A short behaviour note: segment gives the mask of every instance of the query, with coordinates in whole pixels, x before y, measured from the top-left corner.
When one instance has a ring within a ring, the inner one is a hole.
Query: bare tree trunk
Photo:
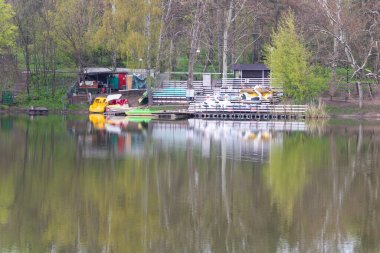
[[[26,72],[26,86],[28,97],[30,94],[30,54],[28,45],[29,43],[29,38],[26,30],[25,32],[22,23],[22,22],[17,16],[16,20],[19,32],[21,36],[22,42],[24,49],[24,53],[23,51],[25,62]],[[26,25],[30,24],[27,21]]]
[[[111,24],[112,40],[113,47],[112,56],[112,67],[115,72],[117,66],[117,62],[116,41],[115,43],[116,37],[115,25],[113,24]],[[116,8],[115,0],[114,0],[112,4],[112,22],[115,22],[115,18]]]
[[[30,94],[30,54],[28,46],[28,43],[25,43],[24,48],[24,53],[26,69],[26,76],[27,74],[26,82],[26,86],[28,97]]]
[[[47,81],[48,69],[48,65],[47,60],[48,56],[47,55],[48,47],[46,43],[47,42],[43,43],[43,46],[41,46],[42,54],[42,80],[43,78],[42,82],[45,87],[47,86]],[[33,53],[36,55],[39,53],[36,51]],[[40,82],[40,81],[41,80],[37,81]]]
[[[375,73],[379,73],[379,75],[376,75],[375,78],[376,84],[379,85],[380,83],[379,81],[380,77],[380,43],[378,40],[376,43],[376,53],[378,54],[376,54],[375,67],[374,71]]]
[[[112,56],[112,69],[115,70],[116,70],[117,64],[117,56],[116,49],[113,49]]]
[[[208,67],[212,64],[211,63],[210,59],[212,59],[213,53],[211,49],[212,48],[208,48],[205,54],[206,56],[206,58],[204,62],[203,72],[206,72]]]
[[[373,98],[373,92],[372,87],[370,83],[368,83],[368,88],[369,96],[372,101]]]
[[[161,54],[161,49],[163,38],[163,29],[164,23],[163,25],[163,20],[161,20],[161,23],[159,36],[157,48],[156,62],[155,67],[155,74],[160,72],[160,68]]]
[[[163,0],[161,9],[164,10],[166,10],[165,15],[163,15],[161,16],[160,25],[160,29],[158,41],[157,50],[156,60],[155,69],[155,73],[159,73],[160,72],[161,52],[162,44],[164,37],[164,29],[167,22],[168,22],[169,16],[171,12],[172,0],[168,0],[168,1]]]
[[[359,95],[359,108],[362,108],[363,98],[363,93],[362,86],[360,82],[358,82],[356,83]]]
[[[259,38],[261,33],[261,21],[262,20],[259,19],[255,20],[253,32],[253,41],[255,41],[253,44],[253,52],[252,61],[255,62],[259,62],[261,58],[261,47]]]
[[[187,87],[192,89],[193,83],[193,76],[195,60],[195,55],[198,44],[198,40],[200,27],[200,20],[202,5],[202,0],[196,0],[196,9],[195,16],[192,29],[192,34],[190,52],[189,56],[188,73]]]
[[[169,57],[169,80],[170,78],[171,71],[173,70],[173,68],[172,58],[174,46],[173,39],[171,39],[170,42]]]
[[[225,28],[223,35],[223,59],[222,64],[223,62],[222,73],[222,77],[223,79],[227,78],[228,59],[227,57],[228,51],[228,30]]]
[[[222,77],[225,78],[227,78],[228,64],[228,34],[231,23],[232,18],[233,4],[233,0],[231,0],[227,16],[226,23],[224,27],[223,38],[223,73]]]
[[[151,66],[151,41],[150,39],[151,35],[150,31],[151,15],[150,11],[149,11],[146,17],[145,30],[145,36],[147,40],[146,57],[147,68],[150,72]],[[151,1],[150,0],[146,0],[146,4],[149,10],[150,10],[151,5]]]
[[[339,43],[336,37],[338,36],[339,31],[338,31],[335,24],[332,24],[335,26],[334,29],[334,35],[335,33],[333,44],[333,53],[332,72],[332,79],[329,92],[330,97],[331,101],[334,95],[335,95],[337,78],[337,74],[336,69],[337,71],[338,50],[338,43]]]
[[[231,43],[231,63],[234,63],[236,58],[235,51],[235,40],[232,40]],[[233,37],[235,33],[236,35],[236,19],[234,18],[231,25],[232,26],[231,31]],[[236,5],[232,4],[231,17],[235,17],[236,15],[236,11],[235,6]],[[232,0],[231,2],[233,2]]]
[[[51,47],[52,52],[51,55],[51,62],[53,74],[52,81],[52,94],[53,98],[55,96],[56,84],[56,63],[55,58],[56,60],[55,56],[56,58],[55,51],[55,47],[53,44]]]
[[[218,1],[217,8],[217,34],[218,54],[218,72],[222,72],[223,66],[222,61],[223,63],[223,43],[224,17],[224,12],[221,7],[221,5]]]
[[[218,37],[217,36],[215,37],[214,27],[208,27],[209,31],[204,34],[207,36],[207,43],[205,52],[205,56],[204,63],[203,72],[206,72],[209,66],[213,64],[212,63],[211,59],[213,59],[214,53],[214,39]],[[216,12],[217,14],[217,8],[213,5],[211,10],[207,13],[207,18],[206,22],[210,22],[211,21],[216,20],[216,26],[218,26]]]
[[[278,23],[280,16],[280,7],[279,0],[275,0],[274,3],[274,13],[275,25],[275,29],[276,31],[278,27]]]

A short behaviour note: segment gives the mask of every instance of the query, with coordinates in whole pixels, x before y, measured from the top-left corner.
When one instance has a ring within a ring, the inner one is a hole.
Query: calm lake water
[[[0,116],[0,252],[218,252],[380,252],[380,124],[376,122],[320,122],[316,123],[294,122],[233,122],[192,120],[176,122],[126,120],[122,118],[111,118],[80,116],[55,116],[32,118],[21,116]]]

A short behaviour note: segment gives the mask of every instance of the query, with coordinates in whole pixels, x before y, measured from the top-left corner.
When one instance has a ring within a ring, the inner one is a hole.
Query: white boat
[[[130,108],[128,102],[129,101],[125,98],[122,98],[122,94],[111,94],[113,95],[108,95],[106,99],[106,104],[105,113],[108,114],[125,114]]]

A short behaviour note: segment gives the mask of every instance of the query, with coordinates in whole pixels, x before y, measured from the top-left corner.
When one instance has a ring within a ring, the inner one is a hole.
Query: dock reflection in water
[[[52,116],[42,118],[12,117],[0,117],[0,252],[378,252],[380,248],[380,219],[380,203],[378,195],[380,185],[379,124],[347,123],[314,128],[304,122],[239,122],[194,120],[175,122],[152,121],[146,122],[135,119],[121,118]]]
[[[187,124],[179,124],[171,122],[153,122],[153,129],[152,138],[159,141],[161,146],[171,147],[174,146],[181,149],[187,149],[190,145],[204,157],[210,157],[212,148],[219,149],[222,145],[226,150],[225,155],[233,159],[242,160],[261,161],[268,157],[269,151],[272,143],[282,143],[282,133],[293,131],[305,131],[305,122],[259,122],[253,121],[249,122],[243,121],[218,121],[195,119],[190,119]]]
[[[289,132],[302,131],[306,130],[305,122],[269,121],[210,121],[199,119],[191,119],[187,121],[174,122],[172,121],[152,121],[143,118],[137,119],[125,117],[106,117],[102,115],[96,114],[89,117],[90,121],[86,131],[78,135],[78,145],[82,152],[83,157],[91,158],[95,157],[102,158],[106,158],[111,156],[116,156],[120,158],[131,155],[144,155],[147,150],[144,146],[148,142],[150,146],[169,149],[176,149],[185,150],[190,147],[194,149],[204,157],[210,157],[210,153],[213,146],[218,148],[221,144],[226,150],[226,156],[233,159],[252,161],[262,161],[267,158],[272,144],[278,144],[282,142],[283,137],[283,133]]]

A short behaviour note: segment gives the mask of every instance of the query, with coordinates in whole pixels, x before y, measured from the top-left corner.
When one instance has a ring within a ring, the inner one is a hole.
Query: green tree
[[[11,5],[4,2],[4,0],[0,0],[0,25],[1,23],[0,30],[0,54],[1,54],[4,47],[13,47],[14,45],[16,33],[16,26],[12,23],[12,19],[14,15],[13,9]]]
[[[310,65],[310,58],[311,54],[304,45],[302,40],[296,31],[295,24],[295,20],[293,12],[290,11],[280,18],[278,29],[272,33],[272,45],[265,47],[266,64],[270,67],[272,78],[277,79],[279,83],[283,83],[284,92],[285,96],[292,98],[299,102],[310,101],[314,99],[326,89],[327,85],[326,85],[329,74],[324,72],[320,68]]]
[[[92,38],[93,34],[91,30],[96,22],[98,17],[97,5],[95,1],[75,0],[68,0],[66,1],[57,1],[57,7],[55,15],[55,26],[56,38],[59,50],[66,53],[75,63],[81,70],[89,64],[91,56],[89,42]]]
[[[161,11],[160,7],[160,2],[156,0],[147,1],[133,0],[128,1],[116,0],[107,0],[105,5],[104,12],[101,18],[99,26],[96,31],[93,40],[94,47],[98,47],[108,53],[111,57],[113,67],[117,67],[122,59],[128,67],[135,68],[145,67],[150,67],[152,59],[151,55],[154,55],[156,46],[151,42],[157,40],[159,29],[159,19]]]

